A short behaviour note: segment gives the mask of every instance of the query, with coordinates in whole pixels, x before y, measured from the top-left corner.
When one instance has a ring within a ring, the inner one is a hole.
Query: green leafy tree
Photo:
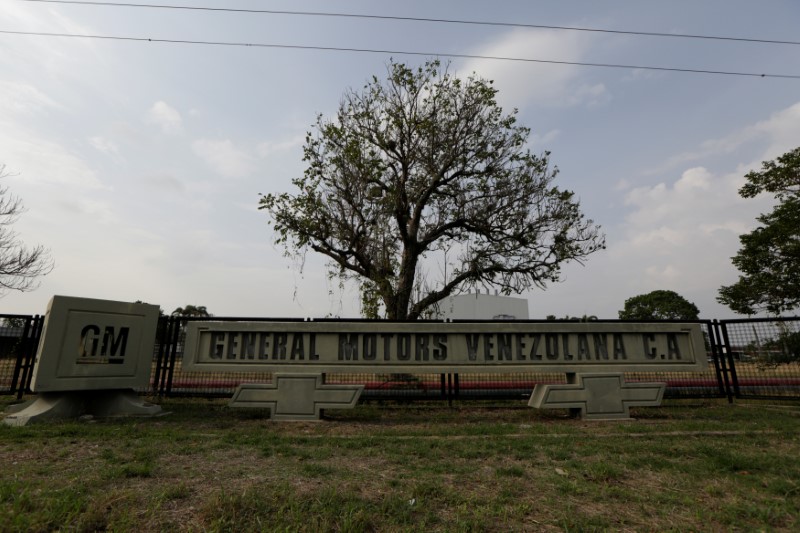
[[[585,315],[585,314],[581,317],[573,316],[569,315],[565,315],[561,320],[565,320],[579,322],[588,322],[597,321],[598,317],[595,315]],[[547,315],[545,319],[549,321],[553,321],[560,320],[554,315]]]
[[[9,290],[28,291],[38,287],[38,278],[47,274],[53,269],[53,263],[48,250],[41,246],[27,247],[19,239],[18,235],[11,227],[18,218],[25,210],[21,200],[10,193],[7,187],[0,185],[0,295]],[[8,175],[4,172],[5,165],[0,164],[0,179]]]
[[[791,331],[786,329],[779,334],[777,339],[771,341],[766,344],[766,348],[773,350],[769,355],[766,362],[771,364],[792,363],[796,361],[800,361],[800,331]]]
[[[752,171],[746,175],[747,182],[738,192],[745,198],[751,198],[762,193],[773,194],[778,203],[770,213],[761,215],[756,219],[761,225],[748,234],[740,236],[741,248],[731,261],[741,273],[737,282],[720,288],[718,301],[728,306],[737,313],[750,315],[763,311],[776,315],[800,307],[800,146],[772,161],[763,162],[761,171]]]
[[[187,306],[176,308],[171,314],[171,316],[201,317],[208,317],[212,316],[207,310],[206,306],[185,305]]]
[[[19,317],[5,317],[2,321],[2,327],[9,328],[24,328],[28,320],[27,318]]]
[[[779,321],[774,324],[778,331],[777,335],[771,335],[766,338],[761,337],[754,327],[755,339],[746,346],[743,353],[739,355],[742,360],[756,362],[759,368],[763,369],[776,367],[782,364],[787,364],[800,361],[800,331],[796,330],[797,326],[791,321]]]
[[[765,355],[759,362],[767,366],[775,366],[781,364],[786,364],[800,361],[800,332],[794,332],[787,330],[781,332],[777,338],[766,343],[763,347],[767,350]]]
[[[619,311],[619,318],[630,320],[661,320],[672,319],[697,320],[699,316],[699,310],[695,304],[687,300],[676,292],[668,290],[658,290],[632,297],[625,301],[624,309]]]
[[[571,261],[581,262],[605,245],[599,227],[583,216],[573,193],[554,186],[557,169],[550,166],[549,153],[534,156],[525,148],[530,130],[516,123],[516,111],[506,115],[496,102],[493,82],[472,76],[464,80],[449,73],[437,60],[416,69],[391,61],[386,81],[374,77],[359,91],[347,90],[333,120],[320,115],[304,146],[305,174],[293,180],[296,194],[262,194],[259,207],[269,214],[278,241],[290,255],[312,250],[328,257],[331,276],[358,283],[364,316],[416,320],[443,298],[478,286],[494,286],[507,295],[559,280],[561,264]],[[425,261],[439,262],[442,277],[433,282],[425,273]]]

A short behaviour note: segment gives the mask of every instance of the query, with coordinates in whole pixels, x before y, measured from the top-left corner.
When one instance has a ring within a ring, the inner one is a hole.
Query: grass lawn
[[[636,421],[593,423],[570,419],[564,411],[539,412],[512,402],[500,408],[465,402],[449,408],[441,404],[367,404],[348,411],[328,411],[324,422],[279,424],[265,419],[263,411],[231,410],[221,400],[169,399],[160,402],[169,415],[152,419],[119,419],[54,422],[17,428],[0,425],[0,531],[101,530],[128,531],[202,530],[207,531],[523,531],[598,530],[659,531],[800,530],[800,405],[777,406],[765,402],[730,405],[721,401],[673,401],[660,408],[632,409]],[[0,397],[2,409],[13,400]]]

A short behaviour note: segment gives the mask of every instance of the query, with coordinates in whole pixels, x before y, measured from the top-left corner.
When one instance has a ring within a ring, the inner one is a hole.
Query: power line
[[[407,51],[398,50],[319,46],[237,42],[151,38],[108,35],[78,34],[0,30],[0,34],[92,39],[177,44],[286,49],[367,53],[437,57],[446,57],[468,59],[478,59],[575,66],[673,72],[766,78],[800,79],[800,75],[744,72],[637,65],[564,61],[496,56],[490,56],[469,54]]]
[[[133,3],[126,3],[74,0],[18,0],[28,2],[87,5],[94,6],[162,9],[196,11],[286,15],[299,16],[329,17],[418,22],[519,28],[590,32],[642,36],[743,42],[752,43],[794,45],[800,45],[800,41],[706,35],[619,30],[596,28],[518,23],[435,18],[413,17],[325,12],[230,8]]]

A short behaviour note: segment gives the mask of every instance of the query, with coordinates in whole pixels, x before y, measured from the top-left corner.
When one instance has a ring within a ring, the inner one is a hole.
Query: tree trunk
[[[406,320],[415,319],[418,317],[409,317],[409,311],[410,303],[413,292],[418,256],[406,248],[404,251],[401,263],[398,283],[395,291],[391,298],[391,303],[387,302],[387,319],[392,320]]]

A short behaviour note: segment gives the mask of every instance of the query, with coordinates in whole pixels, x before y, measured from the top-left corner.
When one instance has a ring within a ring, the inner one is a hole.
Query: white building
[[[478,293],[474,294],[465,294],[447,297],[439,303],[439,316],[444,319],[461,320],[525,320],[529,318],[528,300],[523,298]]]

